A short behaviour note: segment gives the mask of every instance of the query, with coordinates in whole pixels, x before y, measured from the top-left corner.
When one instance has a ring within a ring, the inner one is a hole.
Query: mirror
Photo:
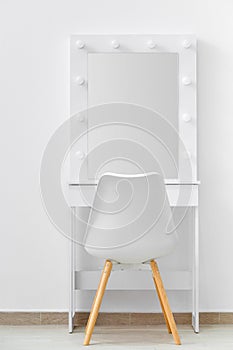
[[[179,122],[179,65],[177,53],[88,53],[87,71],[88,79],[87,101],[88,105],[88,170],[89,178],[96,178],[102,173],[108,171],[120,173],[138,173],[152,171],[160,171],[165,178],[178,178],[177,170],[179,146],[178,128]]]
[[[105,53],[88,53],[88,107],[106,103],[116,102],[129,103],[146,107],[159,113],[171,122],[174,127],[178,130],[178,104],[179,100],[178,91],[178,54],[174,53],[119,53],[115,54]]]

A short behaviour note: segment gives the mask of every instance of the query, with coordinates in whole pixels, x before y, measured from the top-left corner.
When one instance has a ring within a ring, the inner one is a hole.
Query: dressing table
[[[70,289],[69,332],[73,331],[75,309],[76,290],[96,290],[100,272],[94,269],[95,261],[88,266],[87,255],[82,245],[82,237],[88,214],[88,209],[92,204],[100,174],[107,171],[120,172],[161,171],[164,176],[169,201],[174,210],[179,207],[177,226],[181,223],[187,211],[191,211],[193,224],[192,257],[192,269],[183,270],[163,271],[165,287],[171,290],[192,290],[192,325],[195,332],[199,332],[199,280],[198,276],[199,264],[199,227],[198,198],[199,182],[197,176],[197,143],[196,86],[196,38],[192,35],[72,35],[70,42],[70,95],[71,133],[72,145],[68,155],[64,162],[64,171],[62,183],[64,197],[74,213],[72,217],[72,236],[70,242]],[[124,271],[124,277],[115,271],[109,282],[108,290],[146,290],[155,289],[146,271],[134,271]],[[131,274],[131,278],[127,279],[127,274]],[[97,259],[96,267],[100,266]],[[86,213],[82,213],[86,207]]]

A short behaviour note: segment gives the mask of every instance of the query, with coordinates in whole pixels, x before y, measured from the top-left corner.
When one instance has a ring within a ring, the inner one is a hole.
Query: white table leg
[[[193,208],[194,212],[194,233],[193,254],[193,301],[192,320],[192,325],[195,333],[199,333],[199,215],[198,206],[197,206]]]
[[[68,321],[69,329],[69,333],[71,333],[73,332],[74,324],[74,317],[75,313],[74,306],[74,290],[75,286],[74,279],[75,278],[74,273],[75,275],[74,266],[74,244],[73,240],[75,233],[75,226],[73,214],[71,212],[71,230],[70,249],[70,284],[69,303],[69,317]],[[72,210],[75,210],[73,207]]]

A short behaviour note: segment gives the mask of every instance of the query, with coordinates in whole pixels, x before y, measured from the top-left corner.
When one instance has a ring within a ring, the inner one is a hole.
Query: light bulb
[[[76,78],[76,82],[81,86],[84,85],[85,81],[85,79],[83,77],[79,76]]]
[[[79,150],[79,151],[76,152],[76,156],[80,159],[84,159],[85,155],[84,152],[83,152]]]
[[[183,46],[186,50],[187,49],[191,47],[191,41],[186,39],[183,41]]]
[[[150,39],[147,43],[148,48],[153,49],[157,46],[155,42],[156,41],[151,40]]]
[[[115,49],[118,49],[120,47],[120,43],[116,40],[113,40],[111,44],[113,45],[111,46]]]
[[[182,78],[182,82],[184,86],[185,85],[186,86],[191,84],[192,82],[191,78],[187,76],[186,76]]]
[[[182,116],[183,121],[188,122],[190,122],[192,118],[191,119],[191,115],[187,113],[184,113]]]
[[[85,43],[81,40],[77,40],[76,43],[76,47],[77,45],[78,49],[83,49],[85,47]]]
[[[78,117],[79,122],[82,123],[85,121],[85,116],[83,114],[79,114],[81,115]]]

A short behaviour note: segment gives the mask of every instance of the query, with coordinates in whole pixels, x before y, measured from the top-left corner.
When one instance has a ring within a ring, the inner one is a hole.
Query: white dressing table
[[[88,109],[98,105],[113,102],[110,88],[101,95],[102,81],[110,79],[113,66],[118,62],[115,58],[122,54],[148,54],[143,56],[142,62],[147,57],[155,57],[162,62],[166,62],[166,57],[161,55],[170,53],[177,56],[167,56],[170,61],[166,64],[177,64],[177,69],[174,73],[173,89],[177,89],[174,95],[171,89],[170,94],[176,96],[176,100],[157,102],[159,106],[159,111],[172,119],[172,114],[175,109],[176,115],[171,123],[178,131],[180,140],[177,144],[176,152],[179,176],[182,180],[174,179],[165,180],[170,206],[187,208],[192,209],[194,230],[193,245],[192,271],[184,270],[163,272],[165,287],[172,290],[192,290],[192,323],[195,333],[199,332],[199,286],[198,282],[199,260],[199,224],[198,201],[199,181],[197,181],[197,156],[196,137],[197,127],[196,104],[196,41],[194,36],[187,35],[74,35],[71,38],[71,115],[78,115],[78,121],[73,124],[79,127],[81,136],[73,143],[67,163],[70,168],[63,182],[63,192],[69,205],[75,212],[82,208],[90,208],[95,194],[97,183],[93,175],[98,169],[98,164],[87,170],[91,163],[83,164],[89,152],[101,146],[103,142],[109,142],[114,136],[110,128],[109,135],[103,134],[90,137],[91,130],[95,130],[96,124],[91,121],[91,113],[88,113]],[[97,286],[100,272],[89,269],[84,270],[77,265],[77,256],[83,249],[82,245],[77,247],[73,239],[70,244],[71,258],[70,274],[71,278],[70,285],[69,333],[73,331],[73,323],[76,310],[75,306],[76,290],[95,290]],[[109,282],[108,289],[113,290],[149,290],[154,288],[147,271],[125,271],[123,277],[115,271]],[[129,97],[129,103],[137,103],[131,97],[119,94],[116,100],[126,103]],[[162,90],[166,91],[171,75],[167,74]],[[78,231],[77,222],[72,222],[73,237]],[[113,75],[114,81],[114,88],[121,86],[121,78],[117,86],[116,75]],[[141,76],[141,85],[144,77],[150,71],[144,70]],[[164,156],[160,149],[160,156],[159,163],[163,162]],[[125,65],[129,62],[130,56],[125,55]],[[143,105],[148,99],[138,101]],[[167,172],[169,173],[169,166],[164,163]],[[171,135],[171,143],[167,146],[172,147],[173,139]],[[136,277],[127,278],[128,273]],[[104,157],[99,161],[104,163],[106,159]],[[155,76],[160,70],[160,66],[158,70],[154,72]],[[157,86],[152,86],[153,81],[151,87],[156,91]],[[98,112],[93,119],[98,119]],[[137,90],[134,96],[139,96]],[[156,106],[148,105],[151,109]],[[100,123],[104,123],[104,116]],[[113,164],[113,171],[117,169]],[[107,76],[102,76],[105,71]],[[122,133],[120,129],[118,137]],[[170,142],[169,136],[166,142]],[[187,160],[190,166],[188,170]],[[120,164],[121,169],[125,166]]]

